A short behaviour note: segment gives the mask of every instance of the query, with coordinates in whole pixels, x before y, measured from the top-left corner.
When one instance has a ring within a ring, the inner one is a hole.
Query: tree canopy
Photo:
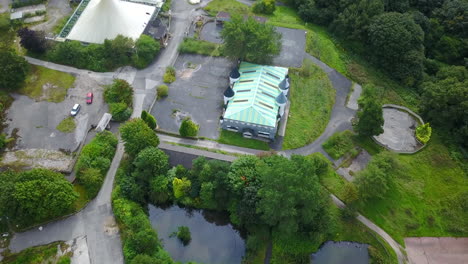
[[[358,121],[356,128],[357,132],[361,135],[370,136],[378,135],[384,132],[383,128],[384,122],[382,106],[379,99],[370,91],[374,89],[369,86],[364,86],[364,91],[361,97],[358,101],[359,109],[357,113]]]
[[[16,54],[13,50],[6,48],[0,48],[0,65],[2,65],[0,68],[0,89],[9,90],[14,90],[20,88],[23,84],[29,70],[29,66],[24,58]]]
[[[275,31],[274,27],[270,25],[260,23],[251,17],[245,20],[239,15],[233,15],[230,22],[225,22],[221,34],[224,43],[223,48],[223,54],[233,59],[237,59],[244,60],[255,63],[266,63],[271,62],[274,56],[279,54],[281,50],[281,34]]]
[[[152,129],[140,118],[136,118],[128,121],[119,128],[120,133],[122,138],[125,143],[124,145],[126,153],[133,157],[137,156],[139,152],[148,147],[157,147],[159,144],[159,139]]]

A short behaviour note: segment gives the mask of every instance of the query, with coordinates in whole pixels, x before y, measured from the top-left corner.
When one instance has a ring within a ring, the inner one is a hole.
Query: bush
[[[87,199],[91,199],[97,195],[103,182],[104,178],[99,169],[92,168],[88,168],[84,170],[81,173],[79,181],[87,191]]]
[[[220,49],[219,50],[220,45],[206,41],[194,39],[195,38],[185,38],[183,42],[180,44],[179,49],[180,53],[197,54],[211,56],[221,56]]]
[[[186,226],[179,226],[178,229],[177,235],[178,239],[182,242],[184,246],[189,244],[191,240],[191,234],[189,228]]]
[[[158,99],[165,97],[169,96],[168,95],[168,86],[166,85],[159,85],[157,88],[157,93]]]
[[[175,81],[176,79],[176,73],[175,68],[171,67],[167,67],[166,70],[166,71],[163,77],[163,81],[166,83],[171,83]]]
[[[347,153],[353,148],[352,133],[351,131],[347,130],[342,132],[338,132],[334,134],[328,139],[326,140],[322,146],[325,151],[334,159],[336,160],[343,156],[343,155]]]
[[[265,14],[270,15],[268,14],[273,14],[276,9],[275,0],[259,0],[253,5],[252,9],[254,13],[261,14]]]
[[[12,8],[18,8],[26,6],[35,5],[37,5],[46,2],[46,0],[24,0],[26,1],[20,0],[14,0],[12,4]]]
[[[132,109],[128,107],[127,106],[125,103],[121,102],[119,103],[110,103],[109,106],[110,113],[112,114],[112,119],[119,122],[125,121],[129,119],[132,113]]]
[[[104,94],[104,99],[106,103],[118,103],[122,102],[126,104],[127,106],[131,107],[133,103],[133,89],[129,83],[124,80],[120,79],[115,79],[113,83],[105,89]]]
[[[186,120],[183,120],[179,130],[180,135],[184,137],[196,137],[198,133],[199,127],[199,126],[189,119],[184,119]]]
[[[143,110],[141,114],[141,118],[148,126],[149,127],[154,130],[157,126],[157,122],[154,116],[153,116],[144,110]]]
[[[430,139],[432,133],[432,129],[429,124],[430,123],[426,123],[426,124],[418,126],[416,129],[416,136],[419,141],[424,144],[426,144]]]
[[[81,152],[75,167],[77,177],[77,181],[83,185],[87,193],[88,198],[91,199],[95,197],[99,191],[108,169],[109,168],[117,146],[118,142],[117,138],[109,131],[104,131],[97,134],[95,138],[91,140],[91,142],[84,146]]]

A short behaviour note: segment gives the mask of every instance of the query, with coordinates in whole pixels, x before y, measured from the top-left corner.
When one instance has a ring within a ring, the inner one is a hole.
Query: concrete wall
[[[265,132],[270,133],[269,139],[274,140],[276,133],[277,128],[275,127],[263,126],[250,123],[242,122],[228,119],[224,119],[224,120],[221,125],[222,129],[230,130],[227,128],[230,127],[234,127],[238,128],[238,133],[243,133],[246,129],[250,129],[254,131],[254,136],[258,138],[258,132]]]

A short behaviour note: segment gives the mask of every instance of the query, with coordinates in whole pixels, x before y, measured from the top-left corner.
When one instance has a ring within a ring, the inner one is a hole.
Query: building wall
[[[249,129],[253,131],[255,137],[263,137],[268,138],[272,140],[274,140],[276,133],[277,128],[275,127],[263,126],[255,124],[238,121],[229,119],[224,119],[222,123],[221,124],[222,129],[225,129],[230,131],[234,131],[233,128],[238,128],[237,132],[239,133],[243,133],[246,129]],[[262,136],[261,132],[269,133],[268,137]]]

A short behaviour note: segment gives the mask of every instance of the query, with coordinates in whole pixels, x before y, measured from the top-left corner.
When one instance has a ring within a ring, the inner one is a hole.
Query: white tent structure
[[[156,7],[148,5],[118,0],[91,0],[66,38],[71,40],[75,40],[88,43],[95,43],[102,44],[105,39],[113,39],[119,34],[136,40],[143,32],[147,24],[151,18]]]

